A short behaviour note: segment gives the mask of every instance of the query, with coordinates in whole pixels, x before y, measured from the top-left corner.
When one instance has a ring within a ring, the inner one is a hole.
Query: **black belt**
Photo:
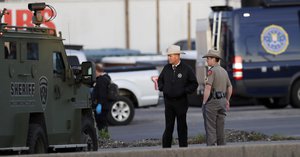
[[[217,97],[219,98],[213,97],[213,99],[221,99],[226,97],[224,96],[220,97]]]
[[[214,92],[212,93],[211,93],[208,99],[208,101],[211,99],[221,99],[226,97],[226,94],[223,92]]]

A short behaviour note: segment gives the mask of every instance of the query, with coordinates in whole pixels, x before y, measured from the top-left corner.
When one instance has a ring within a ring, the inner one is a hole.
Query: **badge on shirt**
[[[207,75],[208,76],[209,76],[213,73],[212,70],[208,70]]]
[[[177,77],[180,78],[182,78],[182,74],[180,73],[178,73]]]

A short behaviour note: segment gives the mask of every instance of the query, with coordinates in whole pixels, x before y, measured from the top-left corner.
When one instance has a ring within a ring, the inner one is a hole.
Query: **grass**
[[[103,130],[99,130],[98,135],[99,133],[99,138],[102,139],[106,140],[110,139],[110,135],[107,129],[101,129]]]
[[[264,134],[256,132],[251,132],[248,136],[248,141],[257,141],[266,140],[267,138],[268,137]]]
[[[198,144],[205,143],[206,140],[206,136],[203,134],[199,134],[189,140],[188,142],[191,144]]]
[[[277,141],[288,140],[299,140],[300,138],[295,137],[285,136],[278,134],[274,134],[269,138],[273,141]]]

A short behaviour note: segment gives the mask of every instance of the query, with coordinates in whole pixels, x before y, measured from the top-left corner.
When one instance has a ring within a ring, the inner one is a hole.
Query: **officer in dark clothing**
[[[96,113],[96,112],[94,109],[95,113],[95,117],[97,125],[98,130],[105,130],[107,133],[107,131],[108,126],[107,115],[109,111],[109,101],[107,97],[108,90],[108,86],[111,80],[110,76],[106,73],[104,72],[103,65],[101,64],[97,64],[96,67],[96,81],[92,94],[92,99],[94,103],[93,108],[95,109],[97,105],[98,104],[100,103],[102,106],[102,110],[100,114]]]
[[[188,147],[187,140],[187,127],[186,114],[188,109],[187,94],[193,93],[197,88],[198,85],[196,77],[191,67],[185,64],[180,61],[180,56],[183,52],[180,51],[180,47],[176,45],[171,45],[167,50],[169,64],[165,65],[158,79],[158,84],[159,90],[163,92],[164,97],[165,109],[165,130],[162,138],[162,148],[170,148],[172,143],[172,136],[174,128],[175,118],[177,118],[177,129],[179,140],[179,147]]]

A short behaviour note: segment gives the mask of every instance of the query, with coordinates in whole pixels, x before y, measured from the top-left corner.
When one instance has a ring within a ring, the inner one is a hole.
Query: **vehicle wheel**
[[[115,125],[125,125],[129,124],[132,120],[134,116],[134,108],[133,104],[128,98],[121,96],[120,95],[119,100],[114,101],[111,105],[110,103],[110,107],[107,119],[110,124]]]
[[[257,103],[259,103],[270,109],[277,109],[284,108],[289,104],[282,103],[278,103],[280,102],[280,98],[275,98],[271,99],[269,98],[260,98],[256,100],[259,102]]]
[[[82,117],[81,134],[81,142],[87,144],[87,147],[82,151],[97,151],[98,149],[98,144],[96,130],[93,120],[93,119],[86,116],[84,116]]]
[[[48,143],[45,131],[44,130],[39,124],[30,124],[29,127],[28,135],[27,140],[27,145],[29,148],[28,153],[31,154],[36,154],[47,153],[48,151]]]
[[[291,106],[295,108],[300,108],[300,81],[298,81],[293,85],[291,95]]]

